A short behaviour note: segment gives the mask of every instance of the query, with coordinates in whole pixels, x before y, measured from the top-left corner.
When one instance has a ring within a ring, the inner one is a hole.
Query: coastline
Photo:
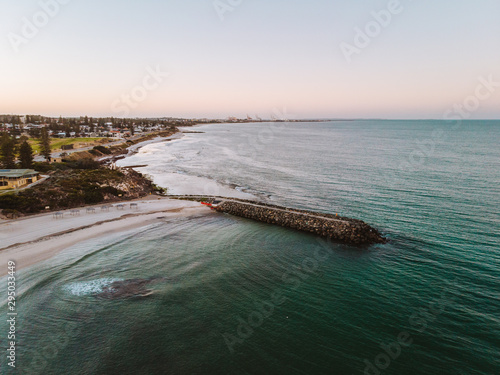
[[[155,169],[155,164],[147,160],[141,160],[141,156],[137,155],[141,148],[155,144],[166,144],[171,141],[181,141],[187,136],[194,134],[206,133],[203,131],[192,130],[198,128],[207,126],[212,124],[201,123],[187,126],[178,126],[177,132],[166,138],[160,138],[132,146],[127,149],[132,150],[126,155],[121,155],[113,160],[119,168],[127,169],[131,169],[143,175],[156,186],[167,188],[166,196],[202,195],[205,196],[220,196],[231,197],[239,199],[246,199],[265,198],[247,190],[245,186],[240,186],[204,176],[179,172],[172,170],[162,172],[161,176],[156,175],[154,171],[150,174],[150,169]]]
[[[156,215],[161,214],[170,217],[189,217],[212,212],[206,206],[202,206],[197,202],[176,199],[165,196],[161,197],[149,195],[139,198],[87,206],[83,206],[59,211],[63,213],[63,217],[59,219],[54,217],[55,212],[45,212],[14,219],[0,221],[0,264],[6,264],[10,260],[15,261],[17,269],[23,269],[51,258],[69,247],[86,240],[145,226],[159,220]],[[160,136],[137,143],[127,147],[128,154],[122,155],[111,155],[108,160],[114,161],[131,156],[139,151],[142,147],[155,143],[159,143],[182,138],[184,132],[194,132],[189,130],[206,124],[201,123],[177,127],[174,133],[165,137]],[[130,207],[130,203],[138,203],[138,209],[133,211]],[[7,275],[7,269],[0,269],[0,277]],[[128,208],[120,211],[115,207],[120,204]],[[100,208],[104,205],[114,208],[104,211]],[[78,215],[72,216],[71,210],[79,210]],[[95,213],[86,213],[88,209],[94,208]],[[131,166],[123,168],[133,168],[138,166]]]
[[[95,209],[95,213],[86,213],[86,208],[77,215],[71,216],[71,210],[63,211],[63,218],[54,218],[53,213],[43,213],[0,223],[0,238],[2,245],[0,249],[0,264],[6,264],[10,260],[15,261],[17,269],[22,269],[51,258],[69,247],[86,240],[145,226],[158,221],[158,213],[169,218],[180,217],[191,217],[206,214],[210,214],[210,210],[196,202],[166,198],[158,198],[144,197],[128,202],[137,204],[137,208],[127,207],[120,211],[116,206],[103,212],[100,205],[87,207]],[[0,277],[7,275],[7,268],[0,270]]]
[[[53,212],[45,212],[26,216],[16,219],[0,220],[0,264],[6,264],[11,260],[15,261],[17,269],[23,269],[49,259],[66,249],[82,241],[145,226],[159,220],[156,215],[161,214],[170,217],[189,217],[202,214],[209,214],[210,210],[196,202],[168,198],[148,195],[143,197],[130,200],[114,202],[106,205],[112,208],[105,211],[101,208],[105,203],[62,210],[63,215],[61,219],[56,219]],[[140,148],[153,143],[163,142],[182,137],[182,130],[177,128],[174,133],[166,137],[159,136],[127,147],[128,153],[124,157],[137,153]],[[7,269],[1,268],[0,277],[7,275]],[[131,209],[130,203],[137,203],[137,209]],[[116,209],[119,204],[126,206],[122,210]],[[94,209],[95,213],[87,213],[87,209]],[[78,215],[72,214],[72,210],[79,210]],[[112,155],[110,159],[113,159],[120,155]]]

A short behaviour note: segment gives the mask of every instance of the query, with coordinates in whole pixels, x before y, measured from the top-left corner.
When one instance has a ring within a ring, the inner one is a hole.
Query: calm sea
[[[390,240],[387,244],[361,249],[323,241],[314,236],[227,215],[212,213],[192,219],[164,219],[142,228],[80,243],[50,260],[18,272],[18,354],[15,372],[6,367],[6,349],[1,357],[2,374],[294,374],[496,375],[500,373],[500,147],[500,121],[342,121],[319,123],[214,124],[192,128],[179,139],[148,145],[120,165],[148,165],[140,169],[173,194],[211,194],[248,197],[293,207],[322,211],[361,219],[382,231]],[[147,297],[106,299],[94,296],[112,283],[145,283],[153,293]],[[2,349],[7,348],[6,302],[1,303],[0,337]]]

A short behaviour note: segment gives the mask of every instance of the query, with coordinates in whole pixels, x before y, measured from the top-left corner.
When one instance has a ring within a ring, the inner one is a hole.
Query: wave
[[[123,281],[123,279],[115,278],[101,278],[98,279],[87,281],[71,283],[63,286],[63,290],[68,293],[75,296],[82,296],[98,294],[103,292],[104,288],[110,285],[114,282],[119,281]]]

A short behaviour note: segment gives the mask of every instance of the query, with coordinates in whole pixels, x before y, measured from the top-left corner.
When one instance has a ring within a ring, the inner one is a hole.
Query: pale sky
[[[296,118],[443,118],[444,113],[466,103],[466,115],[471,118],[500,118],[500,0],[386,0],[382,1],[336,0],[135,0],[0,0],[0,113],[76,116],[154,117],[159,116],[224,118],[228,116],[258,115],[265,118],[281,110]]]

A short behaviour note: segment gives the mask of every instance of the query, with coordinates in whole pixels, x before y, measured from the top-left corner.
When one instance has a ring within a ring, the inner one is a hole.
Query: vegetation
[[[112,151],[110,149],[100,145],[98,146],[93,147],[93,150],[97,150],[98,151],[102,154],[104,154],[108,155],[112,153]]]
[[[21,145],[19,149],[19,153],[20,167],[23,169],[28,169],[32,168],[33,160],[33,152],[32,148],[29,143],[25,140]]]
[[[39,142],[41,150],[41,155],[47,160],[45,161],[50,161],[51,153],[50,140],[47,128],[45,127],[41,129],[41,135],[40,142]]]
[[[77,138],[50,138],[50,147],[52,151],[55,150],[61,149],[62,146],[79,143],[91,143],[99,141],[107,140],[107,138],[98,137],[94,137],[84,138],[81,137]],[[34,138],[30,138],[28,141],[32,146],[34,151],[39,152],[42,150],[38,142],[38,139]]]
[[[3,133],[0,139],[0,153],[2,168],[9,169],[15,168],[15,148],[16,144],[15,139],[9,136],[8,133]]]
[[[52,210],[63,209],[82,206],[88,204],[95,204],[108,201],[117,201],[123,199],[137,198],[157,191],[149,180],[145,179],[141,174],[132,170],[112,170],[101,166],[91,158],[64,163],[33,163],[36,169],[45,173],[49,173],[50,178],[44,182],[29,189],[19,191],[15,193],[7,193],[0,196],[0,208],[3,214],[12,214],[18,212],[24,214],[36,213],[44,210],[47,205]]]

